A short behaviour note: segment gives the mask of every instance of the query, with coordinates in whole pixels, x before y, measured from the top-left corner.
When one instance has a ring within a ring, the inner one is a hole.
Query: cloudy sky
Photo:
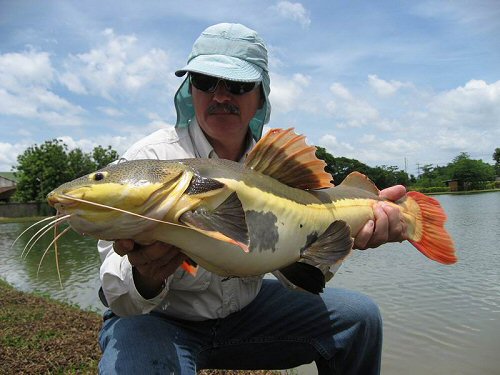
[[[120,153],[141,137],[161,127],[171,126],[176,121],[172,98],[181,80],[172,73],[184,64],[194,41],[204,28],[217,22],[239,22],[257,30],[267,43],[270,56],[272,113],[270,127],[293,127],[307,136],[309,142],[327,148],[333,155],[351,157],[371,165],[395,165],[415,175],[420,164],[444,165],[461,152],[468,152],[472,157],[492,163],[492,153],[500,143],[500,7],[497,1],[356,1],[322,0],[306,2],[280,1],[125,1],[16,1],[0,0],[0,171],[9,171],[26,147],[56,138],[63,139],[69,147],[89,151],[96,145],[110,145]]]

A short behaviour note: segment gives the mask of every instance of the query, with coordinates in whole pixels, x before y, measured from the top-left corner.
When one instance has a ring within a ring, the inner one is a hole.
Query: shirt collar
[[[190,137],[193,143],[195,155],[199,158],[219,158],[212,146],[207,139],[204,133],[198,123],[196,118],[194,118],[190,121],[188,130]],[[245,160],[248,153],[255,145],[255,141],[248,131],[246,139],[246,149],[240,161],[241,162]]]

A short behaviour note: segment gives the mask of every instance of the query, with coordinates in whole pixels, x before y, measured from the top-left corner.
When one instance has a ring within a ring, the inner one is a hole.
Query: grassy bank
[[[97,343],[97,337],[101,324],[101,318],[99,314],[81,310],[76,307],[65,304],[43,297],[18,291],[0,279],[0,371],[1,375],[18,374],[96,374],[98,362],[100,357],[100,350]],[[263,371],[210,371],[199,372],[204,375],[228,375],[232,374],[245,375],[262,375],[279,374],[279,372]]]

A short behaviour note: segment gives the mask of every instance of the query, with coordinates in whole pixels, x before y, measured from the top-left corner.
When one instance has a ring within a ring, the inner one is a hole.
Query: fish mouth
[[[71,196],[60,195],[62,194],[49,193],[48,197],[47,195],[47,200],[50,206],[54,207],[57,210],[64,208],[72,207],[77,205],[79,201],[75,201]]]

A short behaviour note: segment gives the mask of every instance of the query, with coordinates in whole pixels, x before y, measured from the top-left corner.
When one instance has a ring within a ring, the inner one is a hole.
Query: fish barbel
[[[267,133],[247,156],[244,164],[221,159],[137,160],[115,164],[60,186],[48,195],[48,201],[68,222],[73,229],[82,234],[105,240],[130,239],[142,244],[160,241],[174,245],[203,268],[222,276],[233,277],[259,275],[272,272],[285,284],[318,293],[351,251],[354,237],[367,221],[374,218],[374,205],[381,200],[377,187],[364,175],[353,171],[338,187],[331,184],[331,175],[324,171],[325,163],[315,157],[315,148],[306,144],[304,137],[291,130],[275,129]],[[427,257],[444,264],[457,262],[452,240],[444,227],[446,215],[436,200],[416,192],[409,192],[405,198],[397,202],[386,201],[400,210],[407,225],[407,236],[410,242]],[[193,271],[189,265],[184,264],[185,269]]]

